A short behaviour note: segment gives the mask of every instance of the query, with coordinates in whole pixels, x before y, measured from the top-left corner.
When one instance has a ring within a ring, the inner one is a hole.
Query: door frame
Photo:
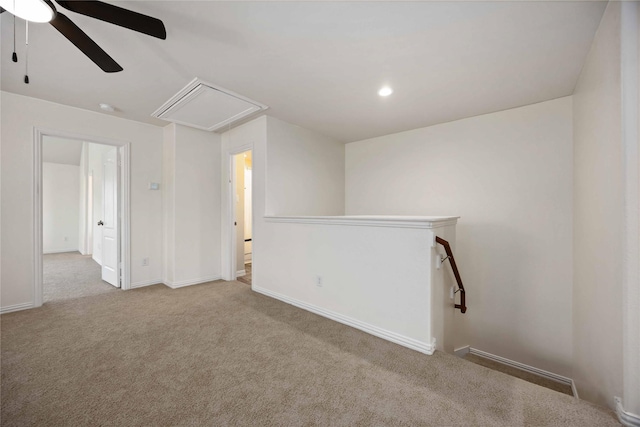
[[[126,290],[131,289],[130,230],[130,159],[131,143],[92,135],[84,135],[55,130],[33,127],[34,168],[33,194],[33,205],[34,277],[33,287],[34,291],[34,307],[40,307],[43,303],[43,243],[42,180],[42,145],[44,136],[77,140],[87,142],[113,146],[118,148],[118,156],[120,164],[120,184],[118,189],[120,206],[119,208],[120,234],[121,239],[118,263],[121,267],[121,289]]]
[[[235,147],[227,152],[228,156],[227,158],[228,170],[229,171],[227,191],[228,195],[228,220],[225,226],[231,231],[227,234],[229,238],[227,245],[229,253],[227,270],[225,280],[230,280],[232,281],[237,279],[237,258],[236,254],[237,246],[237,228],[234,224],[236,212],[235,193],[234,189],[236,184],[235,171],[235,166],[234,157],[247,151],[251,151],[253,156],[253,144],[246,144],[241,146]],[[252,190],[254,187],[254,174],[251,174]],[[254,194],[253,190],[251,195],[252,201],[252,210],[254,205]],[[254,228],[254,216],[252,211],[252,231]]]

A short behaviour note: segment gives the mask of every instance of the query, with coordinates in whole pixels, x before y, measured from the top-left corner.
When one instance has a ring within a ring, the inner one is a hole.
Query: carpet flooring
[[[429,357],[251,291],[237,282],[215,282],[172,290],[162,285],[52,302],[37,309],[1,315],[1,414],[3,426],[544,426],[608,426],[619,425],[611,411],[438,351]]]
[[[92,259],[91,255],[82,255],[78,252],[66,252],[68,253],[47,254],[43,255],[43,302],[59,301],[106,293],[117,292],[120,290],[101,280],[101,267]]]

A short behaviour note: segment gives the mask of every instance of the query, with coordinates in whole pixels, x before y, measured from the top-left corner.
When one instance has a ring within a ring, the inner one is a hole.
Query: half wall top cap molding
[[[196,78],[154,112],[151,116],[168,121],[208,131],[215,131],[225,127],[246,117],[268,109],[268,106],[216,85],[204,81]]]

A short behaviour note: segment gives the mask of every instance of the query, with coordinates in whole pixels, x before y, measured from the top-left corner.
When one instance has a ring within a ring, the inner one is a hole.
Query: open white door
[[[116,287],[120,287],[120,277],[118,265],[119,253],[119,229],[118,206],[118,182],[119,176],[118,172],[117,149],[118,148],[114,147],[104,152],[102,157],[103,173],[103,178],[102,225],[102,247],[102,279]]]

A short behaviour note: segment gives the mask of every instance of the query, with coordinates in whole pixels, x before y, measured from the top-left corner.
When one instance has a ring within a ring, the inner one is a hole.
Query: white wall
[[[79,230],[79,197],[80,193],[79,166],[73,165],[43,162],[42,168],[43,190],[43,253],[69,252],[78,250]]]
[[[353,143],[346,144],[346,214],[458,215],[456,259],[467,291],[468,313],[457,317],[467,323],[456,327],[470,330],[470,345],[478,349],[563,375],[571,376],[572,346],[571,327],[572,277],[572,128],[571,97]]]
[[[344,215],[344,145],[340,142],[308,130],[271,117],[267,117],[267,158],[268,162],[267,179],[267,213],[277,215]]]
[[[174,279],[175,259],[175,212],[175,148],[175,125],[168,125],[163,130],[162,184],[161,191],[162,191],[163,227],[163,277],[162,281],[165,283],[173,283]]]
[[[252,190],[253,200],[252,209],[253,217],[252,244],[252,284],[260,280],[259,272],[261,267],[260,255],[264,248],[260,242],[264,227],[268,227],[263,218],[265,214],[302,215],[344,215],[344,145],[330,138],[268,116],[262,116],[222,134],[222,256],[223,276],[226,280],[232,276],[230,256],[231,250],[231,230],[233,219],[229,218],[231,194],[230,181],[230,154],[252,149]]]
[[[83,255],[91,254],[92,249],[87,245],[92,233],[89,233],[88,227],[90,218],[88,218],[89,209],[88,208],[88,169],[88,144],[83,141],[81,150],[80,163],[78,172],[79,188],[79,194],[78,198],[79,203],[78,240],[78,251]]]
[[[163,145],[164,149],[163,161],[165,173],[163,191],[165,195],[163,211],[166,214],[164,228],[168,238],[165,242],[165,272],[164,283],[172,287],[177,287],[219,279],[221,275],[221,236],[221,222],[220,135],[179,125],[172,124],[165,128]]]
[[[640,312],[638,308],[640,304],[640,2],[623,2],[621,6],[621,40],[623,104],[623,142],[625,154],[625,275],[623,283],[623,378],[624,393],[621,401],[626,411],[640,416]]]
[[[621,128],[620,33],[620,2],[609,2],[576,87],[573,98],[574,120],[574,266],[575,284],[573,294],[573,335],[574,369],[573,376],[581,398],[613,407],[613,396],[622,396],[622,305],[624,176]]]
[[[162,235],[162,201],[160,191],[148,191],[148,182],[159,182],[161,178],[162,128],[122,119],[105,114],[92,112],[1,91],[1,171],[2,195],[1,208],[2,248],[1,273],[2,288],[0,294],[3,308],[27,305],[33,302],[34,261],[33,230],[33,199],[34,177],[33,128],[37,128],[87,136],[86,141],[92,136],[131,143],[131,250],[132,262],[131,277],[132,285],[157,283],[161,277]],[[144,257],[150,257],[150,267],[142,267],[138,261]]]
[[[261,262],[257,282],[252,282],[252,289],[424,353],[432,354],[434,349],[432,340],[436,338],[436,349],[453,352],[452,336],[445,337],[445,316],[453,320],[454,304],[447,294],[452,277],[443,270],[435,270],[436,250],[431,248],[432,232],[454,242],[455,230],[453,226],[443,226],[426,218],[421,220],[384,218],[347,218],[340,216],[319,218],[299,217],[270,217],[264,225],[259,256]]]

